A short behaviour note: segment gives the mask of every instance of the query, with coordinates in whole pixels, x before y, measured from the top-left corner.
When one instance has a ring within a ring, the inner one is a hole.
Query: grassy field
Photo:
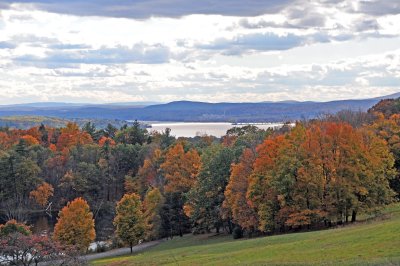
[[[384,216],[375,220],[347,226],[342,228],[311,232],[287,234],[260,238],[237,240],[233,240],[231,236],[219,236],[201,235],[197,236],[187,235],[182,238],[176,237],[142,253],[131,256],[116,257],[92,262],[92,265],[108,265],[112,266],[133,265],[244,265],[357,265],[400,265],[400,203],[387,208]]]

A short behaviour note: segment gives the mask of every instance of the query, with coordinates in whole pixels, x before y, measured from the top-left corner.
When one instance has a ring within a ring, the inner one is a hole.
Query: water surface
[[[211,135],[216,137],[220,137],[226,134],[226,131],[233,127],[242,127],[246,125],[254,125],[261,129],[267,129],[271,127],[273,128],[280,127],[284,124],[282,123],[254,124],[244,124],[234,125],[230,123],[224,122],[200,123],[202,122],[153,122],[149,123],[152,127],[147,129],[149,132],[154,131],[162,132],[167,128],[171,128],[171,135],[178,137],[192,137],[206,135],[204,134]]]

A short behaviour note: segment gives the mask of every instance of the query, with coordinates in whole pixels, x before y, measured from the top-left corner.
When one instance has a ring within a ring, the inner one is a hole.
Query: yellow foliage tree
[[[144,215],[146,230],[146,239],[151,240],[157,239],[159,236],[161,225],[161,220],[160,211],[164,202],[164,199],[159,189],[154,187],[153,189],[149,190],[146,195],[143,203],[144,211]]]

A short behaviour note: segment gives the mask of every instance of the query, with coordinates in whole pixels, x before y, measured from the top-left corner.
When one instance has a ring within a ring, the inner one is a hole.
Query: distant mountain
[[[84,106],[89,104],[87,103],[73,103],[55,102],[38,102],[34,103],[18,104],[9,105],[5,105],[1,106],[0,104],[0,108],[5,107],[33,107],[37,108],[48,107],[63,107],[68,106],[66,107],[77,106]]]
[[[178,101],[165,104],[158,104],[146,106],[134,105],[102,104],[103,105],[81,105],[62,103],[40,103],[24,105],[0,106],[0,116],[33,115],[70,119],[75,118],[108,119],[135,120],[148,121],[163,121],[222,122],[272,122],[301,119],[304,118],[310,119],[322,114],[335,113],[343,109],[354,110],[361,110],[366,111],[382,99],[392,98],[396,98],[400,97],[400,92],[389,96],[368,99],[354,100],[342,100],[326,102],[298,102],[294,101],[274,102],[246,103],[212,103],[185,101]]]
[[[152,105],[161,104],[160,102],[120,102],[104,104],[99,104],[79,103],[75,103],[53,102],[35,102],[33,103],[18,104],[4,105],[0,105],[0,109],[9,108],[13,108],[11,109],[18,108],[50,108],[71,107],[93,106],[138,106],[143,107]]]
[[[127,106],[147,106],[161,104],[163,103],[159,102],[117,102],[115,103],[110,103],[107,105]]]

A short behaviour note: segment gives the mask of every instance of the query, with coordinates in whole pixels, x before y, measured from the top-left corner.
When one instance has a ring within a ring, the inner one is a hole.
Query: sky
[[[367,98],[400,92],[400,0],[390,0],[191,0],[0,0],[0,104],[8,104],[36,102],[112,103],[117,102],[167,102],[181,100],[216,102],[250,102],[296,100],[301,101],[323,101]]]

